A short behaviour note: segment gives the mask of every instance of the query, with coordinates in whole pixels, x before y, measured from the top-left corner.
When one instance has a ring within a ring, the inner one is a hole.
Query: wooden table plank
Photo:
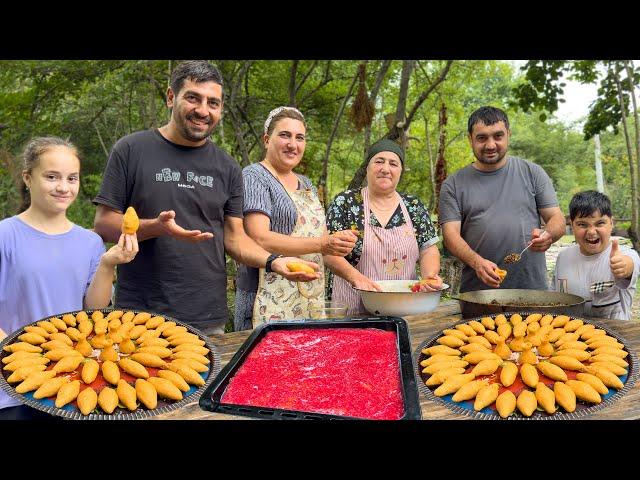
[[[462,320],[458,302],[453,299],[441,303],[437,309],[430,313],[404,317],[408,324],[412,353],[413,354],[421,343],[454,324],[458,323]],[[640,419],[640,381],[632,389],[610,406],[583,418],[587,420],[604,420]],[[193,402],[171,413],[156,416],[150,418],[161,420],[169,419],[184,420],[190,419],[203,420],[247,420],[247,417],[208,412],[200,409],[197,402]],[[626,347],[637,355],[640,348],[640,321],[629,321],[594,319],[598,323],[624,338]],[[253,331],[244,331],[220,335],[212,335],[211,340],[219,350],[223,368]],[[429,399],[421,393],[419,395],[423,420],[466,420],[471,418],[451,411],[443,404]]]

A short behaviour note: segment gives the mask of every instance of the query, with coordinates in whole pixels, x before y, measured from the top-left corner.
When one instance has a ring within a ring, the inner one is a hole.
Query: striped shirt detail
[[[297,220],[297,211],[293,202],[280,182],[260,163],[255,163],[244,168],[242,172],[244,183],[244,204],[243,211],[244,215],[253,212],[259,212],[268,216],[271,220],[270,229],[274,232],[286,235],[290,235],[294,228]],[[257,290],[258,282],[258,269],[239,264],[238,271],[237,288],[243,290],[252,292]],[[312,189],[317,196],[317,192],[309,178],[297,174],[299,181],[299,189]]]

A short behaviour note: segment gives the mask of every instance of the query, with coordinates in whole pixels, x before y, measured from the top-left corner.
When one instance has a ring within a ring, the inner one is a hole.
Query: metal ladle
[[[532,245],[532,242],[528,242],[530,243],[518,254],[519,253],[511,253],[504,257],[503,261],[505,264],[509,264],[516,263],[520,261],[523,253]],[[547,233],[545,228],[541,233],[539,237],[540,238],[541,238],[543,234]]]

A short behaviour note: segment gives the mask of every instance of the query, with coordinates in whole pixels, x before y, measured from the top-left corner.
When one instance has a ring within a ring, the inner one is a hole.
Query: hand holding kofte
[[[500,278],[500,282],[501,284],[504,280],[507,274],[507,271],[502,269],[497,268],[496,267],[495,272],[498,276]]]

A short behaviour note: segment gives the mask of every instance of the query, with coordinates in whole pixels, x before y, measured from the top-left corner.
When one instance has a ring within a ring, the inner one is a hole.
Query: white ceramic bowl
[[[444,283],[441,290],[434,292],[411,292],[409,285],[413,284],[418,280],[381,280],[383,281],[375,281],[383,288],[383,292],[359,290],[364,306],[369,313],[376,315],[392,316],[399,317],[420,314],[429,312],[433,310],[438,306],[441,296],[441,292],[450,286]]]

